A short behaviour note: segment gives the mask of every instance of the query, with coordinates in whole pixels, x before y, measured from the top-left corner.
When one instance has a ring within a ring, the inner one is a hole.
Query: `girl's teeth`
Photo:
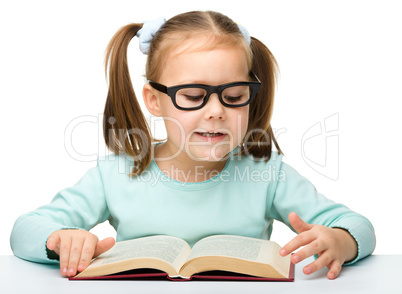
[[[214,133],[204,132],[202,133],[198,133],[201,135],[205,137],[215,137],[223,135],[222,133]]]

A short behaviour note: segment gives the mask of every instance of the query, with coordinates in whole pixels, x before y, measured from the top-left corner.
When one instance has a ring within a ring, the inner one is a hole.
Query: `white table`
[[[326,278],[327,268],[309,276],[303,275],[302,267],[312,260],[311,258],[296,265],[295,282],[258,282],[238,281],[234,282],[222,281],[196,281],[184,282],[160,281],[71,281],[61,276],[57,265],[47,265],[28,262],[13,256],[5,255],[0,255],[0,294],[16,293],[43,294],[50,293],[54,294],[65,293],[71,294],[78,293],[116,294],[131,293],[185,293],[189,294],[198,293],[263,293],[267,294],[276,293],[307,293],[311,294],[316,293],[324,294],[335,293],[379,293],[383,294],[390,293],[402,293],[402,285],[400,281],[398,270],[402,261],[402,255],[374,255],[360,261],[354,265],[344,267],[339,277],[333,281]]]

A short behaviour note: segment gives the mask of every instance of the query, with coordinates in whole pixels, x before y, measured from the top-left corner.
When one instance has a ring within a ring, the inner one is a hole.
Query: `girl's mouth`
[[[224,135],[223,133],[217,132],[197,132],[197,134],[201,135],[199,136],[210,137],[216,137]]]
[[[219,132],[195,132],[196,135],[203,140],[212,142],[219,141],[225,138],[227,134]]]
[[[202,140],[205,141],[210,142],[208,143],[218,142],[226,138],[227,134],[219,132],[211,131],[209,132],[195,132],[196,136]]]

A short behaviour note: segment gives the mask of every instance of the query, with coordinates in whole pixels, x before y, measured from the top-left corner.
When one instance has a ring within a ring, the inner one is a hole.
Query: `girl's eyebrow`
[[[248,79],[247,78],[244,78],[240,79],[235,79],[227,80],[223,82],[219,83],[214,83],[212,84],[208,82],[206,82],[202,80],[183,80],[178,82],[171,86],[181,85],[190,84],[198,84],[209,85],[213,86],[222,85],[234,82],[239,82],[248,81]]]
[[[182,81],[178,81],[180,82],[176,83],[177,85],[188,84],[206,84],[204,83],[200,80],[184,80]]]

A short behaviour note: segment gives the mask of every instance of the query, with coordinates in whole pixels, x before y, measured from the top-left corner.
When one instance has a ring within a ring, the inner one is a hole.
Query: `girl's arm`
[[[295,263],[313,255],[318,259],[304,268],[304,273],[309,274],[326,266],[330,269],[328,278],[335,278],[338,274],[343,263],[351,264],[373,252],[375,247],[375,239],[374,228],[368,219],[361,215],[348,209],[345,205],[333,202],[317,192],[314,186],[287,164],[282,162],[281,170],[285,176],[282,181],[278,181],[274,193],[271,210],[271,217],[283,222],[299,235],[283,247],[282,255],[288,254],[302,246],[306,246],[291,257]]]
[[[89,170],[75,186],[63,190],[56,195],[50,204],[40,207],[34,211],[30,212],[19,217],[15,223],[11,235],[11,247],[15,255],[23,259],[44,263],[52,263],[59,262],[58,257],[54,251],[49,250],[46,246],[48,238],[51,234],[59,230],[74,229],[89,230],[97,224],[106,221],[109,217],[109,212],[107,208],[102,179],[98,166]]]

